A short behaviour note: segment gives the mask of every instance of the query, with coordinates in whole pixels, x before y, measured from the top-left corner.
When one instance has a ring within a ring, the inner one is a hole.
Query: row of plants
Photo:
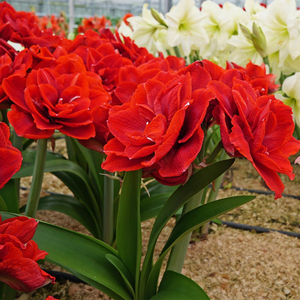
[[[56,280],[39,268],[37,260],[44,259],[61,267],[115,299],[210,299],[198,284],[180,273],[192,232],[202,226],[202,230],[207,230],[207,223],[218,216],[252,200],[254,196],[239,196],[215,200],[223,175],[233,163],[235,157],[243,157],[249,160],[271,190],[275,191],[275,198],[281,197],[284,189],[279,173],[294,179],[293,169],[288,157],[299,152],[300,143],[294,136],[295,126],[291,107],[273,95],[280,87],[274,75],[267,72],[268,65],[258,65],[250,61],[243,67],[229,60],[225,66],[218,65],[213,59],[199,59],[194,43],[200,36],[191,25],[202,27],[197,14],[203,15],[205,3],[199,11],[192,1],[181,1],[169,11],[168,19],[177,20],[177,32],[173,31],[173,38],[181,43],[155,52],[138,45],[139,35],[148,40],[153,37],[137,31],[134,24],[144,24],[140,18],[151,18],[166,30],[172,26],[157,11],[150,12],[145,5],[142,17],[124,16],[124,23],[133,33],[132,38],[107,28],[90,28],[88,20],[81,33],[71,39],[60,33],[55,27],[42,27],[33,13],[16,10],[5,2],[0,2],[0,107],[1,111],[0,134],[0,199],[1,213],[0,280],[2,281],[0,299],[14,299],[17,290],[29,292]],[[40,209],[59,211],[79,221],[90,232],[89,236],[35,220],[36,211]],[[41,186],[44,172],[51,172],[68,187],[73,195],[50,195],[40,198]],[[156,262],[153,257],[158,237],[167,223],[176,214],[177,221]],[[141,222],[155,217],[145,256],[142,262]],[[19,206],[20,177],[33,176],[26,206]],[[258,49],[265,40],[258,25],[253,25],[252,39],[254,49],[262,56]],[[55,138],[58,133],[66,138],[67,157],[55,152]],[[169,253],[166,271],[161,271],[162,265]],[[183,49],[187,46],[193,48],[193,55]],[[48,139],[52,144],[52,152],[47,151]],[[29,148],[34,142],[36,150]]]

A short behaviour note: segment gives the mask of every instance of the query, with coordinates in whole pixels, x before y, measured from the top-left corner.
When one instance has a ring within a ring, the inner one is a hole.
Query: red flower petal
[[[14,217],[16,218],[11,218],[4,221],[0,223],[0,234],[7,234],[15,236],[23,243],[25,244],[30,240],[32,239],[36,230],[38,223],[35,219],[26,217]]]
[[[15,173],[20,169],[22,161],[22,156],[19,150],[13,147],[12,146],[10,141],[9,140],[9,130],[8,126],[4,123],[0,122],[0,189],[4,186]]]
[[[54,130],[41,130],[37,128],[33,118],[30,114],[24,112],[22,109],[15,105],[12,105],[12,110],[8,112],[8,117],[9,121],[12,125],[19,136],[22,136],[26,138],[33,139],[39,139],[48,138],[52,136],[54,132]]]
[[[36,262],[30,259],[26,258],[20,259],[11,259],[0,262],[0,280],[4,282],[13,288],[17,290],[22,291],[29,293],[51,282],[54,283],[55,279],[54,277],[41,270]]]

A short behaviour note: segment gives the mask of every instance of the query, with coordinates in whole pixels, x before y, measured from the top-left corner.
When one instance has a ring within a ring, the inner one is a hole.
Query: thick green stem
[[[296,140],[297,138],[299,141],[300,137],[300,129],[298,125],[296,124],[295,125]]]
[[[167,269],[168,270],[174,271],[180,273],[182,269],[190,241],[192,233],[190,233],[183,238],[172,248],[168,262]],[[206,190],[205,188],[200,191],[193,197],[184,205],[182,215],[183,215],[196,208],[201,205],[201,200],[202,202],[203,197],[205,197],[204,193],[207,189]],[[206,152],[205,142],[205,138],[203,141],[202,148],[199,154],[197,159],[201,162],[205,156]],[[204,129],[205,134],[204,135],[205,137],[206,133],[206,129]]]
[[[182,240],[173,247],[168,261],[167,270],[171,270],[180,273],[182,269],[189,244],[192,232],[191,234],[186,235]],[[183,215],[192,210],[196,208],[200,205],[203,193],[203,190],[202,190],[197,194],[185,204],[182,214]]]
[[[181,56],[181,54],[178,46],[177,46],[173,47],[173,48],[175,52],[175,55],[180,58]]]
[[[104,176],[104,193],[103,214],[103,241],[111,246],[113,242],[114,232],[114,219],[113,221],[114,213],[114,179],[110,177],[111,173],[105,171],[106,176]]]
[[[211,188],[209,195],[207,198],[206,204],[216,200],[219,190],[223,181],[223,180],[225,173],[224,173],[216,179],[214,183],[214,188]],[[201,226],[200,233],[202,235],[207,235],[209,230],[209,221]],[[224,160],[224,159],[228,158],[228,156],[225,151],[224,149],[223,149],[220,156],[220,160]]]
[[[30,190],[26,207],[25,214],[26,215],[30,217],[35,217],[39,201],[44,172],[45,162],[46,162],[47,144],[47,139],[39,139],[37,143],[37,149],[35,161],[34,166],[32,181]]]
[[[0,121],[6,123],[8,126],[9,124],[9,122],[7,116],[7,109],[1,109],[0,112]]]

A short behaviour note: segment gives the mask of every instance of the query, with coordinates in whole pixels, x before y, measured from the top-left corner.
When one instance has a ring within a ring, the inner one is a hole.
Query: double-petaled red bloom
[[[54,283],[55,278],[42,270],[37,263],[37,260],[44,259],[47,254],[45,251],[38,249],[37,245],[32,239],[37,227],[38,222],[33,219],[30,219],[26,217],[19,217],[8,219],[2,222],[0,216],[0,280],[17,290],[24,291],[29,293],[51,282]]]
[[[204,135],[201,124],[205,116],[209,101],[214,98],[214,93],[204,88],[195,89],[195,79],[189,72],[181,75],[161,72],[154,79],[150,79],[146,83],[140,84],[132,96],[131,101],[120,106],[114,106],[110,111],[108,122],[109,131],[115,136],[104,146],[104,151],[107,155],[107,158],[102,167],[110,172],[135,170],[143,168],[145,176],[152,176],[165,184],[176,184],[183,183],[189,175],[189,168],[201,149]],[[202,68],[202,72],[209,78],[209,74]]]
[[[278,173],[282,173],[288,175],[291,180],[294,178],[293,170],[288,159],[289,156],[297,153],[300,149],[300,142],[293,137],[294,125],[291,108],[285,105],[273,96],[261,96],[257,97],[255,90],[246,82],[238,79],[234,79],[232,89],[220,81],[211,82],[208,87],[215,91],[219,104],[214,109],[213,114],[220,125],[222,141],[225,149],[230,156],[244,156],[250,161],[265,181],[269,188],[275,191],[275,198],[281,197],[284,187]]]
[[[15,173],[20,169],[22,162],[22,157],[21,153],[18,149],[14,148],[9,140],[10,133],[9,128],[4,122],[0,122],[0,190],[4,186]]]
[[[3,88],[13,103],[12,108],[8,113],[9,120],[18,135],[28,138],[35,139],[47,138],[51,137],[56,130],[78,139],[88,139],[95,136],[96,133],[92,115],[95,107],[100,106],[110,97],[102,86],[100,77],[93,73],[87,72],[81,58],[74,54],[60,57],[60,58],[42,62],[41,67],[36,70],[32,70],[27,77],[22,77],[17,75],[11,76],[3,81]]]

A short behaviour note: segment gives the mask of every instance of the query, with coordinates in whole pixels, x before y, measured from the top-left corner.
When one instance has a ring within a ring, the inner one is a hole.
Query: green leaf
[[[34,163],[36,155],[36,150],[32,150],[26,150],[22,151],[23,162],[22,163],[22,167],[24,167],[26,166]],[[54,160],[59,158],[62,159],[66,159],[63,155],[56,153],[55,153],[48,151],[46,154],[46,160]],[[22,177],[24,176],[19,176]],[[18,178],[20,177],[15,177]]]
[[[88,165],[83,153],[78,149],[78,145],[76,143],[76,139],[73,138],[68,136],[65,136],[66,143],[68,156],[71,161],[77,164],[86,171],[88,170]]]
[[[96,237],[98,237],[99,233],[97,230],[98,225],[95,223],[94,216],[92,216],[85,206],[85,205],[72,196],[68,195],[60,194],[53,194],[40,198],[38,206],[38,210],[51,210],[60,212],[65,214],[76,220],[82,224],[86,228]],[[20,209],[20,213],[25,211],[25,206]]]
[[[142,188],[141,195],[141,201],[150,197],[155,196],[161,194],[170,194],[170,195],[178,188],[178,184],[177,186],[170,186],[164,185],[153,179],[149,179],[151,180],[143,180],[144,184]]]
[[[183,215],[179,220],[173,229],[165,246],[161,253],[162,254],[174,245],[181,238],[185,235],[199,227],[204,223],[209,221],[227,212],[248,202],[253,200],[256,196],[251,195],[247,196],[238,196],[230,197],[214,201],[198,207],[191,211]]]
[[[90,211],[94,211],[95,214],[98,220],[101,220],[101,217],[99,204],[95,197],[95,191],[89,178],[83,169],[75,163],[56,155],[52,155],[48,152],[47,155],[44,172],[49,172],[54,174],[54,176],[57,172],[61,172],[72,173],[68,177],[60,173],[63,177],[68,179],[65,185],[71,184],[77,191],[80,190],[85,189],[85,192],[79,191],[80,195],[81,194],[78,198],[76,193],[75,197],[86,203]],[[33,171],[33,165],[29,164],[21,167],[20,171],[15,174],[12,178],[17,178],[22,177],[31,176]],[[26,154],[31,154],[28,150]],[[73,183],[69,181],[74,181]]]
[[[159,290],[157,294],[150,299],[153,300],[170,300],[168,299],[177,300],[189,300],[193,299],[202,300],[208,300],[210,299],[200,286],[195,283],[194,281],[183,275],[179,273],[172,271],[166,271],[162,280]]]
[[[142,299],[146,290],[147,281],[151,270],[155,245],[158,237],[165,225],[181,206],[182,206],[192,197],[221,175],[224,172],[234,163],[234,159],[220,161],[210,165],[205,168],[201,169],[192,176],[184,186],[180,186],[171,196],[167,201],[158,216],[154,224],[151,232],[147,251],[142,270],[140,288],[140,298]]]
[[[219,218],[216,218],[211,221],[215,223],[218,225],[222,225],[222,223]]]
[[[122,277],[117,269],[112,267],[111,263],[107,260],[106,255],[110,254],[117,257],[117,253],[114,249],[98,239],[40,221],[33,239],[37,243],[39,248],[47,252],[46,260],[73,272],[75,276],[77,276],[100,290],[104,286],[108,296],[114,297],[118,295],[120,299],[126,299],[131,300],[132,298]],[[16,215],[3,212],[1,214],[4,219],[15,217]]]
[[[103,160],[103,156],[100,153],[85,147],[80,144],[77,139],[74,139],[76,144],[78,148],[82,153],[88,165],[89,170],[92,174],[93,181],[95,181],[95,185],[98,192],[99,198],[102,199],[103,197],[103,189],[102,191],[103,183],[103,175],[100,175],[104,172],[102,168],[101,169],[101,164]]]
[[[144,198],[141,202],[141,208],[140,206],[141,214],[141,220],[142,222],[149,219],[156,217],[161,210],[167,200],[171,195],[170,193],[163,193],[157,195],[146,198]]]
[[[141,251],[142,247],[141,232],[140,207],[140,191],[142,170],[138,170],[136,171],[126,172],[123,183],[120,197],[117,224],[117,230],[116,234],[117,240],[117,246],[120,258],[124,263],[128,269],[137,286],[139,278],[141,258]]]
[[[7,206],[3,198],[0,196],[0,210],[3,211],[7,211]]]
[[[131,275],[126,267],[122,261],[117,257],[113,255],[109,254],[107,254],[106,257],[111,264],[118,270],[123,279],[131,293],[134,299],[134,291],[133,287],[134,285],[134,281]]]
[[[65,268],[68,271],[78,278],[85,282],[87,284],[96,288],[101,291],[105,294],[111,296],[109,297],[115,300],[123,300],[125,299],[110,289],[94,280],[79,273],[71,269]]]
[[[161,253],[159,258],[156,262],[150,273],[147,294],[149,297],[155,294],[159,275],[162,264],[164,259],[173,246],[179,242],[181,238],[182,238],[189,233],[198,228],[205,223],[227,212],[252,200],[256,197],[254,196],[238,196],[226,198],[205,204],[196,208],[193,210],[183,215],[179,220],[173,229]]]
[[[17,291],[15,290],[11,287],[3,282],[0,282],[0,299],[3,300],[8,300],[15,299],[16,297]]]
[[[0,195],[6,204],[6,210],[4,205],[3,208],[2,206],[3,202],[1,205],[1,206],[4,210],[15,213],[18,213],[19,211],[19,192],[16,188],[16,184],[15,184],[14,180],[9,180],[1,190],[0,188]]]

